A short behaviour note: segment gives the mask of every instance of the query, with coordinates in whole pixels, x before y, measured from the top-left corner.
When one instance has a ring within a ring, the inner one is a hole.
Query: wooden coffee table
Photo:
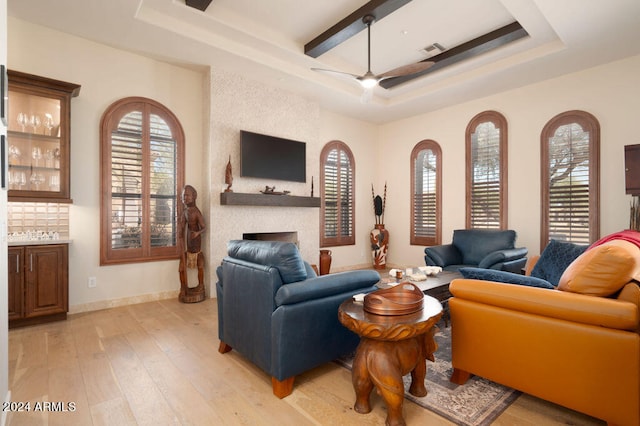
[[[374,385],[387,405],[387,425],[405,425],[402,410],[404,398],[404,386],[402,377],[411,372],[412,382],[409,392],[416,396],[424,396],[428,393],[424,384],[426,373],[426,359],[434,360],[433,354],[437,348],[434,338],[434,326],[443,314],[442,305],[434,297],[424,296],[423,310],[407,315],[377,315],[365,311],[362,303],[348,299],[339,306],[338,315],[340,322],[347,328],[361,337],[352,366],[352,379],[356,396],[355,411],[359,413],[367,413],[371,411],[369,397]]]

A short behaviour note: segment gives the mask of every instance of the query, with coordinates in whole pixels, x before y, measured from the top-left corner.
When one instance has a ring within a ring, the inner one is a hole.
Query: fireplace
[[[299,246],[298,233],[294,231],[295,232],[274,232],[252,233],[243,233],[243,240],[254,240],[273,241],[292,242]]]

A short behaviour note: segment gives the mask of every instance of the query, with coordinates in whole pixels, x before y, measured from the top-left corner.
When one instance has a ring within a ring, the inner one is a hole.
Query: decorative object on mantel
[[[275,191],[275,186],[269,187],[271,186],[265,186],[265,190],[259,191],[263,194],[268,195],[286,195],[290,194],[290,191],[284,190],[286,191]]]
[[[233,192],[232,188],[231,190],[233,179],[232,168],[230,156],[228,162],[226,166],[225,177],[225,183],[227,187],[224,192]]]
[[[313,177],[312,175],[311,182],[311,192],[310,196],[313,197],[314,195],[314,186]]]
[[[320,275],[324,275],[329,274],[332,258],[331,256],[332,254],[331,250],[323,249],[321,250],[320,251],[320,258],[319,256],[320,268],[319,273]]]
[[[384,213],[386,202],[387,185],[385,181],[384,194],[384,199],[374,193],[374,188],[372,183],[372,194],[375,218],[375,226],[370,234],[370,238],[372,250],[372,254],[374,265],[374,269],[385,269],[389,238],[389,231],[384,228]]]
[[[630,229],[633,230],[640,231],[640,196],[633,196],[632,199],[630,209]]]
[[[178,242],[181,253],[179,265],[179,272],[181,287],[179,295],[179,301],[183,303],[196,303],[205,300],[204,275],[204,256],[201,250],[201,234],[205,231],[206,227],[202,213],[196,205],[197,191],[190,185],[186,185],[183,190],[181,197],[185,208],[179,218],[178,231]],[[198,268],[198,285],[195,287],[188,287],[187,268],[192,269]]]

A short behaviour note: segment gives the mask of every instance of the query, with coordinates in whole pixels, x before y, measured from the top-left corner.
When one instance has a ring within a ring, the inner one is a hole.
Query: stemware
[[[29,120],[26,114],[22,112],[19,112],[17,116],[17,122],[21,127],[21,131],[24,132],[25,130],[26,125],[27,125]]]
[[[45,167],[50,168],[52,168],[54,164],[53,160],[54,158],[54,154],[52,150],[51,149],[47,149],[45,152],[44,156],[45,158]]]
[[[43,126],[44,126],[46,130],[45,134],[49,136],[52,136],[52,129],[54,126],[54,121],[52,115],[48,113],[46,113],[43,122]]]
[[[32,186],[35,186],[35,189],[38,190],[40,189],[40,185],[42,185],[45,181],[45,177],[41,174],[36,172],[31,175],[30,182]]]
[[[49,189],[52,191],[58,191],[60,188],[60,179],[59,175],[55,174],[50,176],[49,181]]]
[[[40,147],[33,147],[32,150],[32,158],[34,159],[34,163],[35,167],[38,167],[39,165],[39,161],[42,157],[42,151]]]
[[[9,150],[9,164],[12,165],[19,165],[21,162],[21,152],[19,148],[15,145],[10,145]]]
[[[29,123],[33,128],[33,133],[37,133],[38,126],[39,128],[41,124],[41,119],[38,115],[34,114],[32,115],[31,115],[29,119]]]
[[[21,173],[20,171],[17,179],[17,183],[20,188],[24,187],[25,186],[27,182],[26,178],[26,174],[23,170]]]

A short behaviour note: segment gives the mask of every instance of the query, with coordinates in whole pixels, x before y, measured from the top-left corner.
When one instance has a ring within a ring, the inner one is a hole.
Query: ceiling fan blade
[[[429,61],[424,61],[399,67],[392,70],[384,73],[378,76],[379,79],[385,79],[389,78],[405,76],[415,74],[423,71],[429,68],[435,64],[435,62]]]
[[[360,76],[353,74],[345,72],[338,71],[326,69],[318,68],[311,68],[311,70],[318,72],[326,73],[328,74],[340,76],[342,77],[359,78]]]

